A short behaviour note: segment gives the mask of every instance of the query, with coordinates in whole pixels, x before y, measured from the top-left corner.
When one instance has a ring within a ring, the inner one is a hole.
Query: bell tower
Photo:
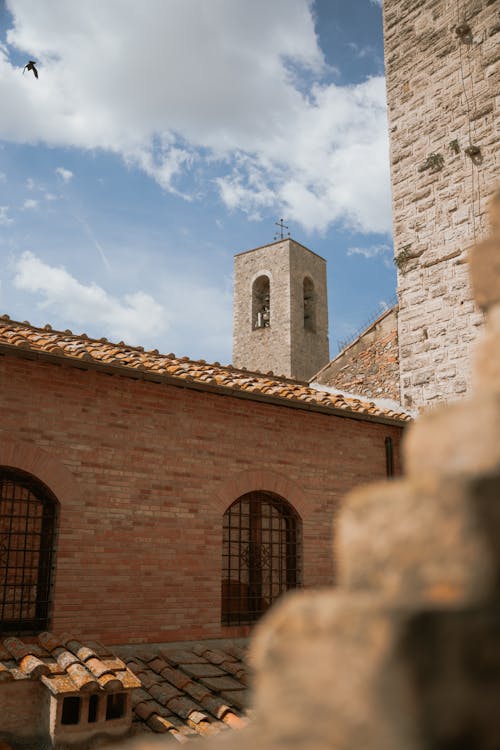
[[[326,281],[326,261],[309,249],[290,238],[284,238],[267,245],[235,255],[233,358],[233,366],[261,372],[272,371],[276,374],[306,381],[322,368],[329,360],[327,292]]]

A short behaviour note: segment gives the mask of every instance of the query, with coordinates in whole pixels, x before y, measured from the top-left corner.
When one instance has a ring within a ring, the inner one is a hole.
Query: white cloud
[[[39,311],[45,311],[42,323],[49,321],[52,325],[86,332],[95,337],[105,336],[112,341],[123,340],[130,344],[158,348],[164,352],[172,351],[180,356],[203,357],[209,360],[223,356],[230,361],[232,294],[224,279],[220,288],[200,279],[196,279],[188,273],[184,276],[170,272],[165,277],[157,278],[155,297],[140,290],[118,297],[111,294],[95,283],[82,283],[63,267],[52,266],[27,250],[13,262],[13,287],[37,296]]]
[[[63,167],[59,167],[55,169],[55,173],[58,174],[65,183],[68,183],[73,177],[74,176],[72,171],[67,169]]]
[[[4,172],[0,172],[0,182],[5,182],[6,180],[6,174]]]
[[[105,334],[114,339],[125,339],[129,343],[139,344],[166,331],[169,326],[169,317],[165,308],[154,300],[150,295],[140,291],[124,295],[123,300],[117,299],[95,284],[82,284],[62,267],[52,267],[30,252],[26,250],[15,264],[14,287],[40,295],[39,307],[47,310],[78,326],[92,326],[99,336]]]
[[[24,201],[23,208],[28,209],[35,209],[39,206],[39,201],[37,200],[32,199],[28,199]]]
[[[13,219],[8,216],[9,207],[7,206],[0,206],[0,226],[7,226],[13,223]]]
[[[360,255],[368,259],[374,258],[383,255],[387,254],[392,253],[392,248],[389,244],[385,243],[380,243],[382,244],[377,244],[366,247],[350,247],[347,251],[348,256],[356,255]]]
[[[353,52],[356,57],[360,59],[370,56],[378,59],[378,53],[375,47],[371,45],[361,45],[361,46],[354,42],[349,42],[348,45]],[[375,0],[370,0],[373,2]]]
[[[34,179],[30,177],[31,178],[27,178],[26,182],[26,186],[28,190],[33,190],[37,187],[36,183]]]
[[[133,0],[108,0],[104,3],[70,3],[60,0],[42,4],[33,0],[8,0],[15,26],[8,31],[8,43],[37,57],[41,78],[23,77],[10,62],[5,49],[0,49],[0,95],[3,105],[0,135],[4,140],[105,150],[119,154],[128,164],[137,165],[166,189],[188,198],[196,197],[196,187],[189,194],[181,182],[185,174],[216,163],[222,175],[217,183],[221,198],[227,206],[257,216],[263,207],[274,207],[309,230],[324,230],[336,220],[362,231],[390,232],[390,195],[384,78],[377,77],[353,87],[323,83],[326,68],[315,31],[311,0],[211,0],[209,4],[172,0],[148,0],[148,12]],[[317,82],[306,95],[300,77],[305,68]]]

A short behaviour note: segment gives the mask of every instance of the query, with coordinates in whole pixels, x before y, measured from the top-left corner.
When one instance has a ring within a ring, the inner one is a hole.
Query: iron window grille
[[[48,628],[58,502],[45,485],[30,474],[9,468],[0,467],[0,632],[5,633],[36,633]]]
[[[228,508],[223,517],[222,604],[222,625],[250,624],[256,621],[283,592],[301,586],[301,520],[293,507],[283,498],[268,492],[252,492],[241,497]]]

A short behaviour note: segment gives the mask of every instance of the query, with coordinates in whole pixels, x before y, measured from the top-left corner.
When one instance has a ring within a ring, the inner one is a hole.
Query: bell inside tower
[[[252,305],[252,325],[253,329],[266,328],[270,326],[270,284],[268,276],[263,275],[257,278],[253,284]]]

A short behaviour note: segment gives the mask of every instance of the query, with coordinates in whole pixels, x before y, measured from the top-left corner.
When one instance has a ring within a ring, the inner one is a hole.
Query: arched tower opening
[[[261,275],[254,281],[252,289],[252,329],[266,328],[270,326],[270,317],[271,313],[270,304],[270,281],[268,275]]]
[[[314,284],[310,277],[305,277],[303,283],[303,313],[304,329],[314,332],[316,331],[316,298]]]

